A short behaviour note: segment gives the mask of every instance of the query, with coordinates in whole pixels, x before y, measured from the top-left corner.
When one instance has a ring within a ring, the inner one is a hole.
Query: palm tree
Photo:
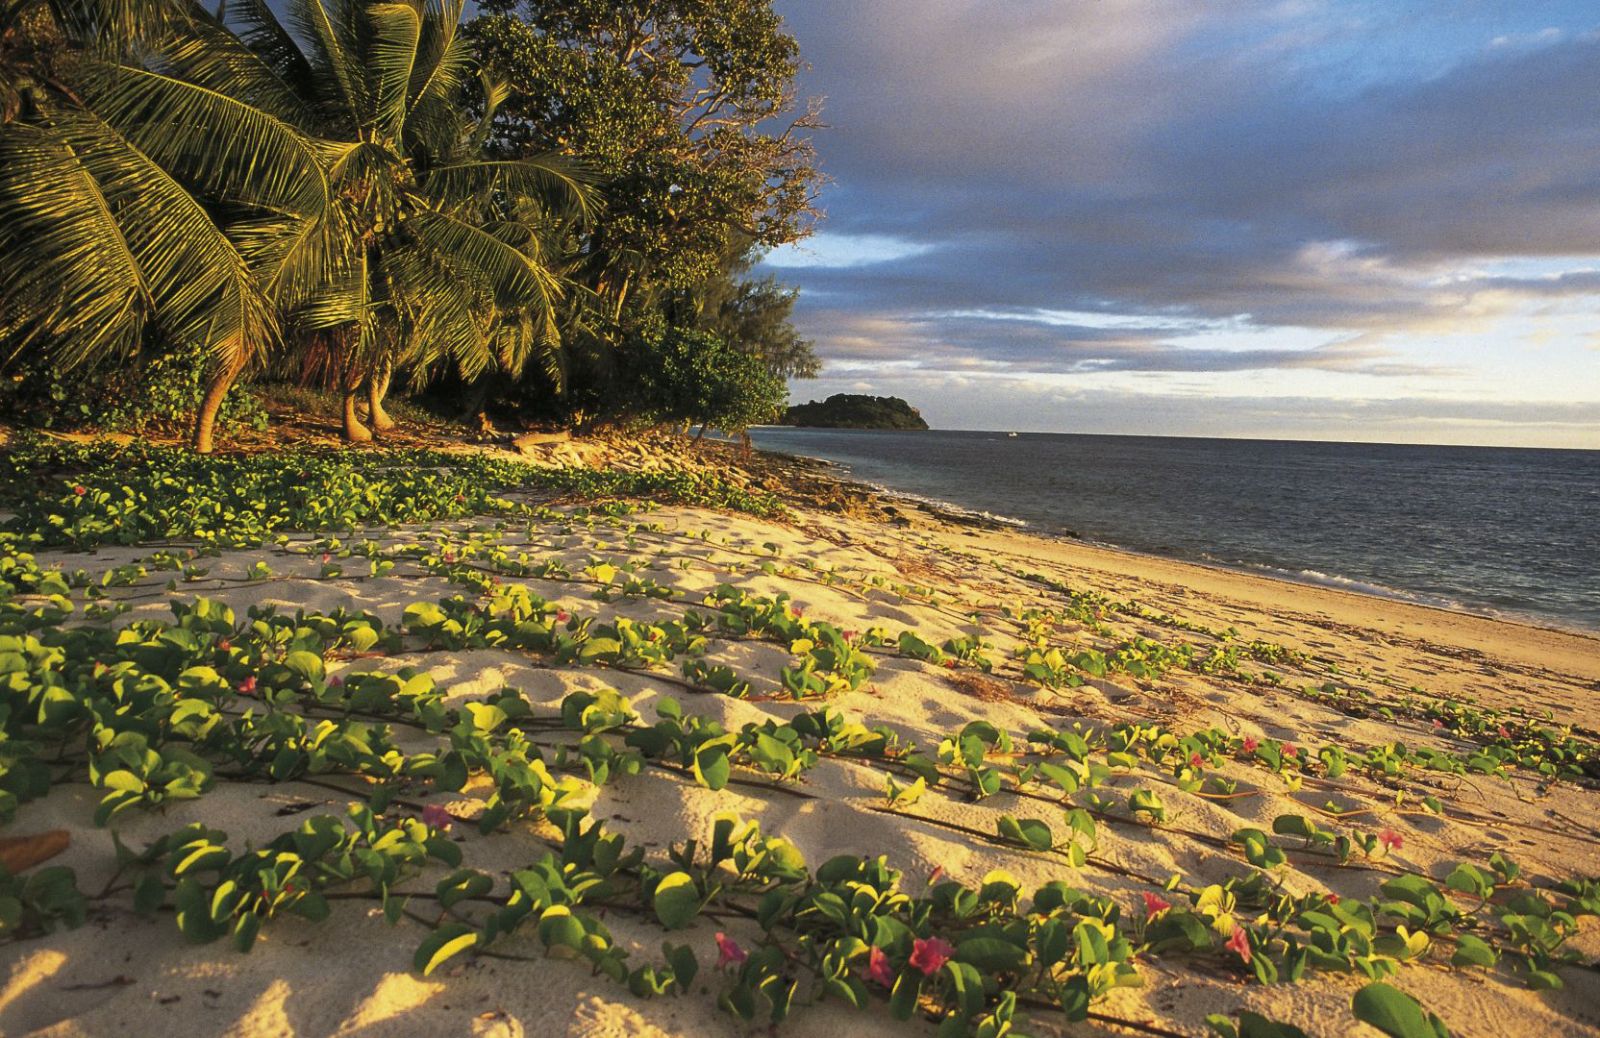
[[[246,0],[233,9],[237,31],[188,6],[136,38],[143,45],[99,56],[87,48],[111,19],[70,19],[73,4],[149,9],[141,0],[0,0],[5,9],[42,8],[65,37],[81,22],[90,29],[65,81],[41,90],[38,75],[12,76],[28,98],[0,134],[0,258],[41,296],[0,323],[0,338],[52,349],[66,364],[132,350],[148,322],[158,334],[208,345],[216,359],[196,423],[196,449],[210,450],[216,409],[245,366],[277,344],[282,326],[305,364],[334,373],[343,392],[345,432],[352,441],[371,438],[356,412],[357,396],[366,387],[371,421],[383,424],[382,397],[392,371],[407,367],[418,380],[448,363],[470,378],[493,365],[515,372],[535,352],[550,356],[559,343],[555,305],[562,287],[545,242],[589,206],[589,192],[569,167],[554,159],[477,161],[499,91],[487,88],[484,119],[469,125],[461,111],[469,55],[458,33],[461,0],[293,0],[291,34],[261,0]]]
[[[6,362],[24,351],[64,368],[133,354],[149,334],[208,348],[218,371],[236,372],[276,340],[275,318],[240,249],[198,188],[253,196],[263,205],[315,212],[322,204],[314,158],[295,137],[277,134],[246,106],[235,104],[219,114],[215,127],[182,126],[157,150],[129,117],[137,89],[114,75],[134,51],[187,28],[191,15],[183,3],[155,0],[0,0],[0,338]],[[212,155],[210,169],[199,180],[182,178],[168,159],[174,153]],[[208,447],[213,405],[197,428],[197,441]],[[239,144],[253,131],[247,176]],[[99,103],[114,93],[123,97],[120,106]],[[212,137],[213,127],[229,130],[225,140]]]
[[[551,156],[492,162],[481,158],[491,120],[504,91],[483,81],[480,118],[470,122],[463,113],[471,54],[459,31],[462,0],[295,0],[289,6],[291,34],[262,0],[248,0],[232,9],[241,39],[283,89],[272,99],[304,132],[325,142],[331,206],[319,242],[324,276],[270,289],[290,332],[301,344],[300,367],[329,377],[342,390],[344,433],[351,440],[371,439],[356,406],[364,390],[370,425],[380,432],[390,424],[381,404],[392,375],[403,370],[418,382],[448,365],[469,381],[492,366],[516,375],[534,354],[552,365],[560,342],[556,304],[563,291],[557,263],[549,259],[572,219],[587,215],[591,194],[570,161]],[[220,48],[198,48],[173,60],[190,79],[223,81],[236,75],[236,62]],[[260,251],[269,255],[295,246],[269,234]]]

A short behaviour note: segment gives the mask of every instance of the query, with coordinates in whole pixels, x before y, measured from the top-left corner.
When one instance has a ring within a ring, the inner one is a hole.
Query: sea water
[[[1073,534],[1087,540],[1175,558],[1264,571],[1276,576],[1483,613],[1600,631],[1600,451],[1150,437],[955,431],[903,432],[768,428],[751,430],[757,447],[834,461],[852,478],[899,493],[1013,521],[1042,534]]]

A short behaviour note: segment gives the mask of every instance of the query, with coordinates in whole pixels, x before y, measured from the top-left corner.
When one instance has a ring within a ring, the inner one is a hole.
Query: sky
[[[1514,0],[775,0],[808,63],[800,92],[823,99],[826,128],[814,136],[828,178],[816,235],[768,255],[764,267],[801,290],[796,320],[825,362],[822,378],[793,385],[797,401],[845,391],[903,396],[941,428],[1600,448],[1600,3]]]

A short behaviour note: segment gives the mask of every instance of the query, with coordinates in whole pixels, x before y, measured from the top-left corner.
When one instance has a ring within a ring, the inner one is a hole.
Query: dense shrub
[[[28,427],[44,429],[89,429],[112,432],[142,433],[151,432],[180,433],[192,423],[204,389],[207,360],[200,346],[175,348],[142,361],[107,362],[87,368],[66,371],[48,363],[20,365],[0,387],[0,416]],[[257,397],[242,386],[225,399],[218,419],[223,427],[266,428],[268,418]]]
[[[739,350],[713,335],[673,327],[659,336],[638,337],[627,345],[627,362],[634,370],[637,399],[633,403],[634,409],[656,421],[700,424],[730,432],[739,432],[752,425],[773,421],[781,414],[788,393],[784,379],[772,373],[761,357]]]

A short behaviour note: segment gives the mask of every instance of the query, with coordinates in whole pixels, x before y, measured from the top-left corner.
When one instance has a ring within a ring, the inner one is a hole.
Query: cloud
[[[778,248],[767,254],[763,261],[767,266],[779,269],[806,268],[851,268],[896,260],[918,255],[931,250],[931,245],[901,239],[887,235],[866,234],[862,235],[837,234],[824,231],[815,234],[800,243]]]
[[[1041,313],[981,311],[903,315],[857,314],[845,310],[807,314],[803,325],[835,363],[856,371],[890,367],[1023,373],[1193,372],[1222,373],[1264,370],[1319,370],[1385,376],[1448,373],[1443,367],[1403,363],[1382,347],[1348,338],[1331,340],[1312,330],[1261,329],[1244,320],[1186,325],[1155,318],[1144,324],[1132,316],[1111,320],[1088,314],[1081,325],[1050,311]]]
[[[1457,399],[1410,395],[1376,399],[1307,395],[1259,397],[1242,393],[1152,393],[1035,378],[939,371],[904,371],[867,380],[828,376],[803,386],[796,399],[818,399],[835,392],[892,393],[915,401],[934,428],[996,429],[1183,436],[1230,436],[1272,439],[1317,439],[1362,442],[1408,442],[1590,448],[1596,412],[1593,404],[1481,397]]]
[[[1091,2],[1087,0],[779,0],[813,67],[805,86],[827,97],[830,126],[818,140],[833,186],[820,262],[783,270],[802,289],[800,319],[826,357],[842,362],[915,359],[920,366],[1034,372],[1322,370],[1448,383],[1464,364],[1482,380],[1526,368],[1509,326],[1538,340],[1537,315],[1600,308],[1600,129],[1587,85],[1600,80],[1600,37],[1585,6],[1534,11],[1468,0],[1450,10],[1359,0],[1228,0]],[[1569,392],[1600,398],[1600,370],[1585,389],[1576,377]],[[1458,362],[1437,354],[1446,347],[1467,351]]]

